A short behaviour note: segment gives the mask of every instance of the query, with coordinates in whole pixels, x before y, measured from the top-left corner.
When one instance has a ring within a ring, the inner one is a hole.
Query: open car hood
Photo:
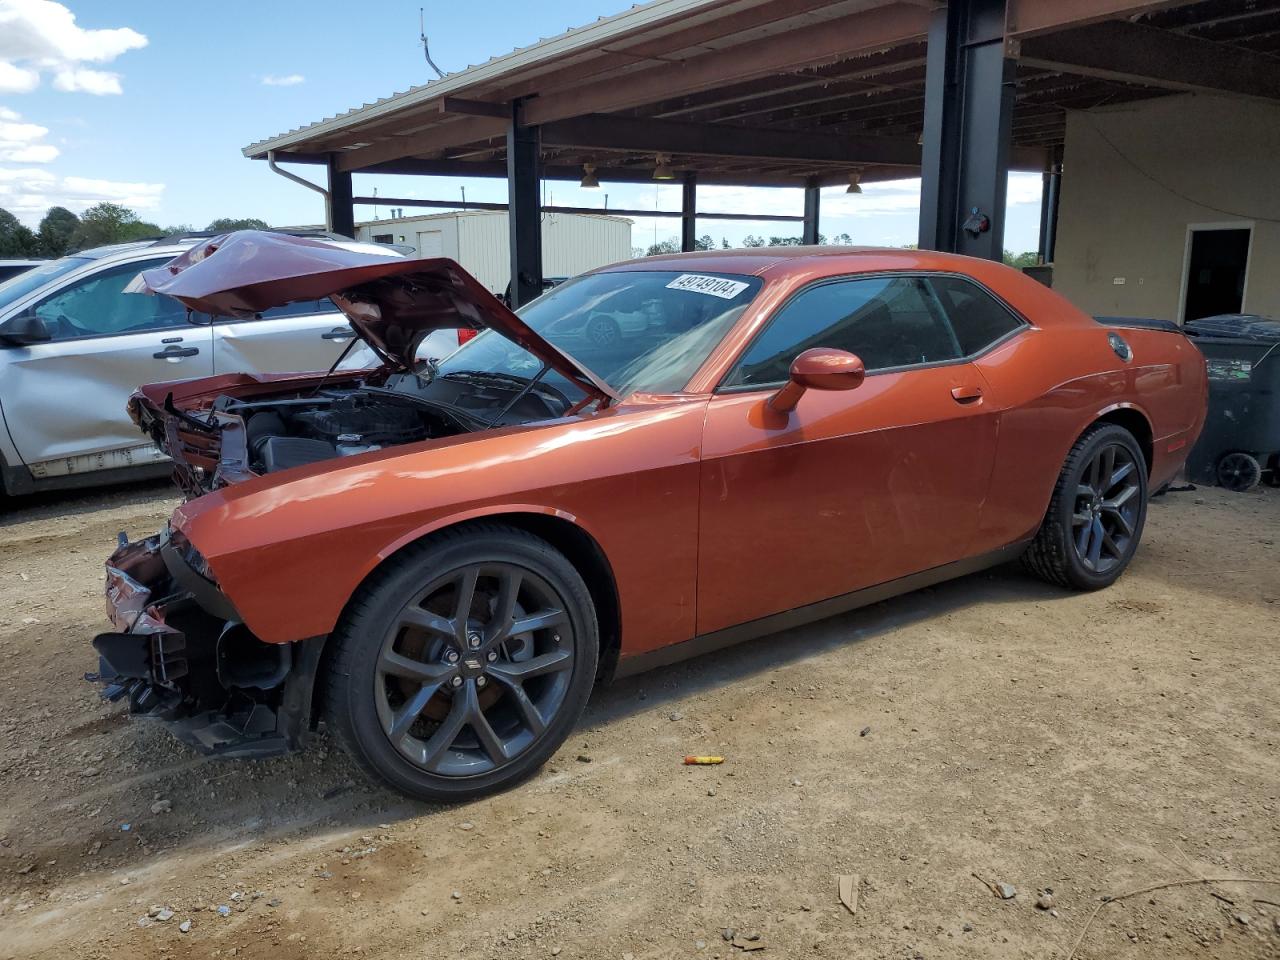
[[[450,258],[410,259],[352,251],[330,242],[247,229],[202,241],[164,266],[143,272],[127,289],[131,292],[163,294],[173,297],[195,312],[242,318],[295,301],[331,298],[365,341],[389,363],[404,370],[413,370],[417,345],[433,329],[492,328],[598,399],[617,399],[613,391],[589,370],[544,339]]]

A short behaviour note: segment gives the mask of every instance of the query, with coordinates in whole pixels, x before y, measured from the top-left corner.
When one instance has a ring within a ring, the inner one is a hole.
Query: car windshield
[[[92,258],[80,257],[65,257],[36,267],[20,274],[0,284],[0,310],[21,299],[44,284],[77,268],[92,262]]]
[[[635,391],[661,393],[681,390],[761,289],[760,278],[728,274],[683,273],[676,271],[621,271],[592,274],[565,282],[517,311],[522,320],[560,351],[574,358],[622,396]],[[484,331],[438,364],[440,377],[482,374],[527,380],[537,375],[543,364],[534,356],[494,331]],[[557,374],[548,372],[541,381],[568,396],[581,396],[581,391]]]

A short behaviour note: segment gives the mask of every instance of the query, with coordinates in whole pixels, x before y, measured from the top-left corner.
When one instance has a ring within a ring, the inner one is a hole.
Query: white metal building
[[[412,245],[422,257],[445,256],[457,261],[493,293],[504,293],[510,278],[508,218],[505,211],[480,210],[375,220],[357,224],[356,239]],[[542,219],[543,276],[550,278],[570,277],[582,272],[632,257],[631,235],[632,221],[622,217],[605,215],[544,213]]]

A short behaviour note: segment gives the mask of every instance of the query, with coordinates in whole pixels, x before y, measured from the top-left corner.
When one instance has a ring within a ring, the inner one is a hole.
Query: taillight
[[[459,347],[475,337],[478,331],[472,328],[457,328],[457,339]]]

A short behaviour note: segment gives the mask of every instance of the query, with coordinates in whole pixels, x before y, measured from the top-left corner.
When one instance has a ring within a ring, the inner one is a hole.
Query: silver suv
[[[125,293],[124,288],[143,270],[161,266],[198,241],[196,237],[122,244],[85,251],[36,267],[0,285],[0,495],[105,483],[167,472],[167,461],[126,414],[126,401],[138,385],[221,374],[311,371],[330,367],[355,336],[345,317],[327,300],[297,302],[267,311],[253,319],[212,318],[188,313],[172,298]],[[390,256],[401,255],[389,247],[332,238],[344,248]]]

